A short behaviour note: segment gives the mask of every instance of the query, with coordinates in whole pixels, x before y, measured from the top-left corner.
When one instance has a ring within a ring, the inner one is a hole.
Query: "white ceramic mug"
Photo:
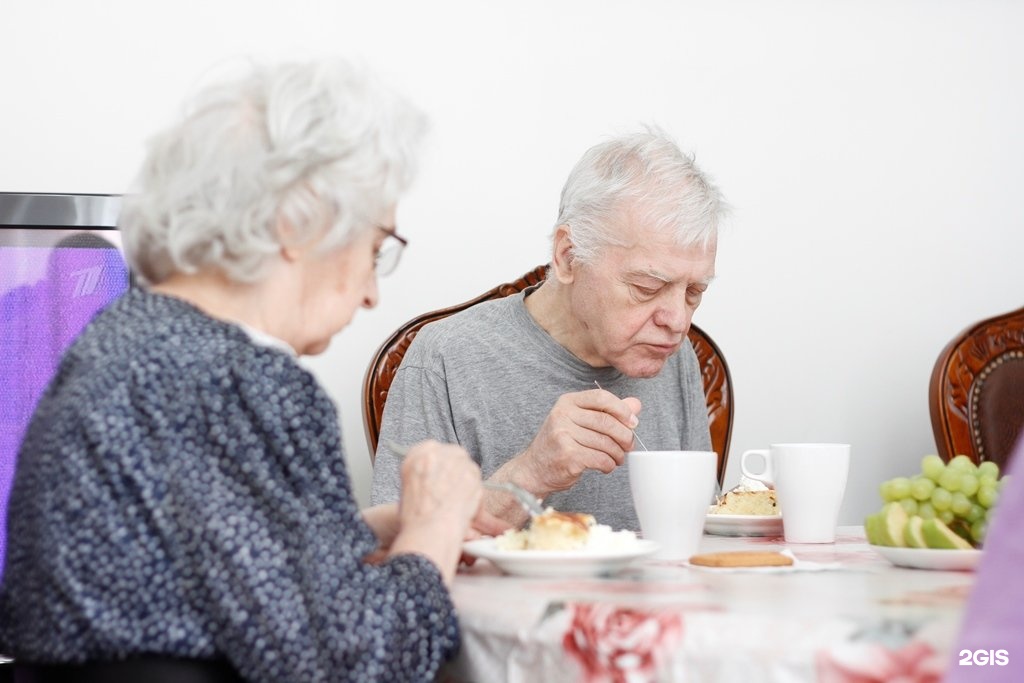
[[[843,499],[848,475],[850,452],[850,444],[818,443],[771,444],[770,449],[749,450],[743,453],[740,464],[743,476],[774,485],[782,513],[785,541],[795,543],[834,543],[839,510]],[[758,454],[764,458],[765,468],[761,473],[750,472],[747,465],[747,457]]]
[[[703,531],[709,500],[713,493],[716,479],[717,455],[711,451],[631,451],[627,455],[631,491],[643,537],[660,544],[655,558],[675,560],[686,559],[696,553]]]

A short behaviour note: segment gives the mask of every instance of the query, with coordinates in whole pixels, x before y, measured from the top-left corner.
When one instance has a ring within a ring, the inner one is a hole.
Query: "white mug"
[[[713,493],[717,474],[717,454],[711,451],[633,451],[627,453],[630,487],[643,538],[657,542],[660,548],[654,557],[662,559],[684,560],[696,553],[702,534],[709,501]]]
[[[749,450],[743,453],[740,464],[743,476],[774,485],[783,520],[785,542],[800,543],[834,543],[839,510],[843,499],[847,480],[851,446],[847,444],[821,443],[772,444],[770,449]],[[760,473],[751,472],[747,466],[747,457],[754,454],[764,457],[765,469]]]

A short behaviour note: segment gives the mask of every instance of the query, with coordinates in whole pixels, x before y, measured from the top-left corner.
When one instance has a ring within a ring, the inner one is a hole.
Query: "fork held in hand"
[[[634,438],[637,442],[645,451],[649,450],[642,441],[634,428],[633,433]],[[598,389],[604,390],[600,385],[596,379],[594,382]]]
[[[496,483],[485,481],[481,483],[486,489],[504,491],[513,494],[524,508],[533,516],[542,514],[544,510],[539,500],[529,492],[516,484],[509,482]],[[390,440],[384,440],[383,445],[400,459],[405,457],[409,451],[409,447],[394,442]]]
[[[533,516],[541,515],[544,511],[539,500],[528,491],[513,483],[509,482],[495,483],[497,482],[483,481],[484,488],[492,490],[504,491],[513,494],[524,508]]]

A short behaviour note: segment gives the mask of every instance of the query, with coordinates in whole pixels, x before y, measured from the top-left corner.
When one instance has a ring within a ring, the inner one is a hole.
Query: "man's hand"
[[[563,394],[555,404],[535,437],[526,450],[497,471],[492,479],[496,481],[513,481],[543,499],[550,493],[567,489],[574,485],[584,471],[591,469],[607,473],[621,465],[627,452],[632,449],[634,438],[632,429],[638,424],[637,414],[642,410],[639,399],[632,397],[621,399],[602,389]]]

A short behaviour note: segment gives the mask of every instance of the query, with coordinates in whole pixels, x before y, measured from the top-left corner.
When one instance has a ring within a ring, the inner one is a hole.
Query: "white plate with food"
[[[783,535],[782,515],[740,515],[707,513],[704,530],[706,534],[724,536],[735,536],[770,537]]]
[[[871,545],[872,548],[896,566],[921,569],[955,571],[970,571],[976,568],[981,559],[982,551],[977,549],[928,549]]]
[[[506,573],[519,576],[540,577],[571,577],[608,575],[620,571],[637,559],[650,556],[658,550],[658,544],[652,541],[638,539],[629,544],[612,549],[542,550],[523,549],[503,550],[498,547],[497,539],[486,538],[466,542],[462,547],[467,554],[490,561]]]

